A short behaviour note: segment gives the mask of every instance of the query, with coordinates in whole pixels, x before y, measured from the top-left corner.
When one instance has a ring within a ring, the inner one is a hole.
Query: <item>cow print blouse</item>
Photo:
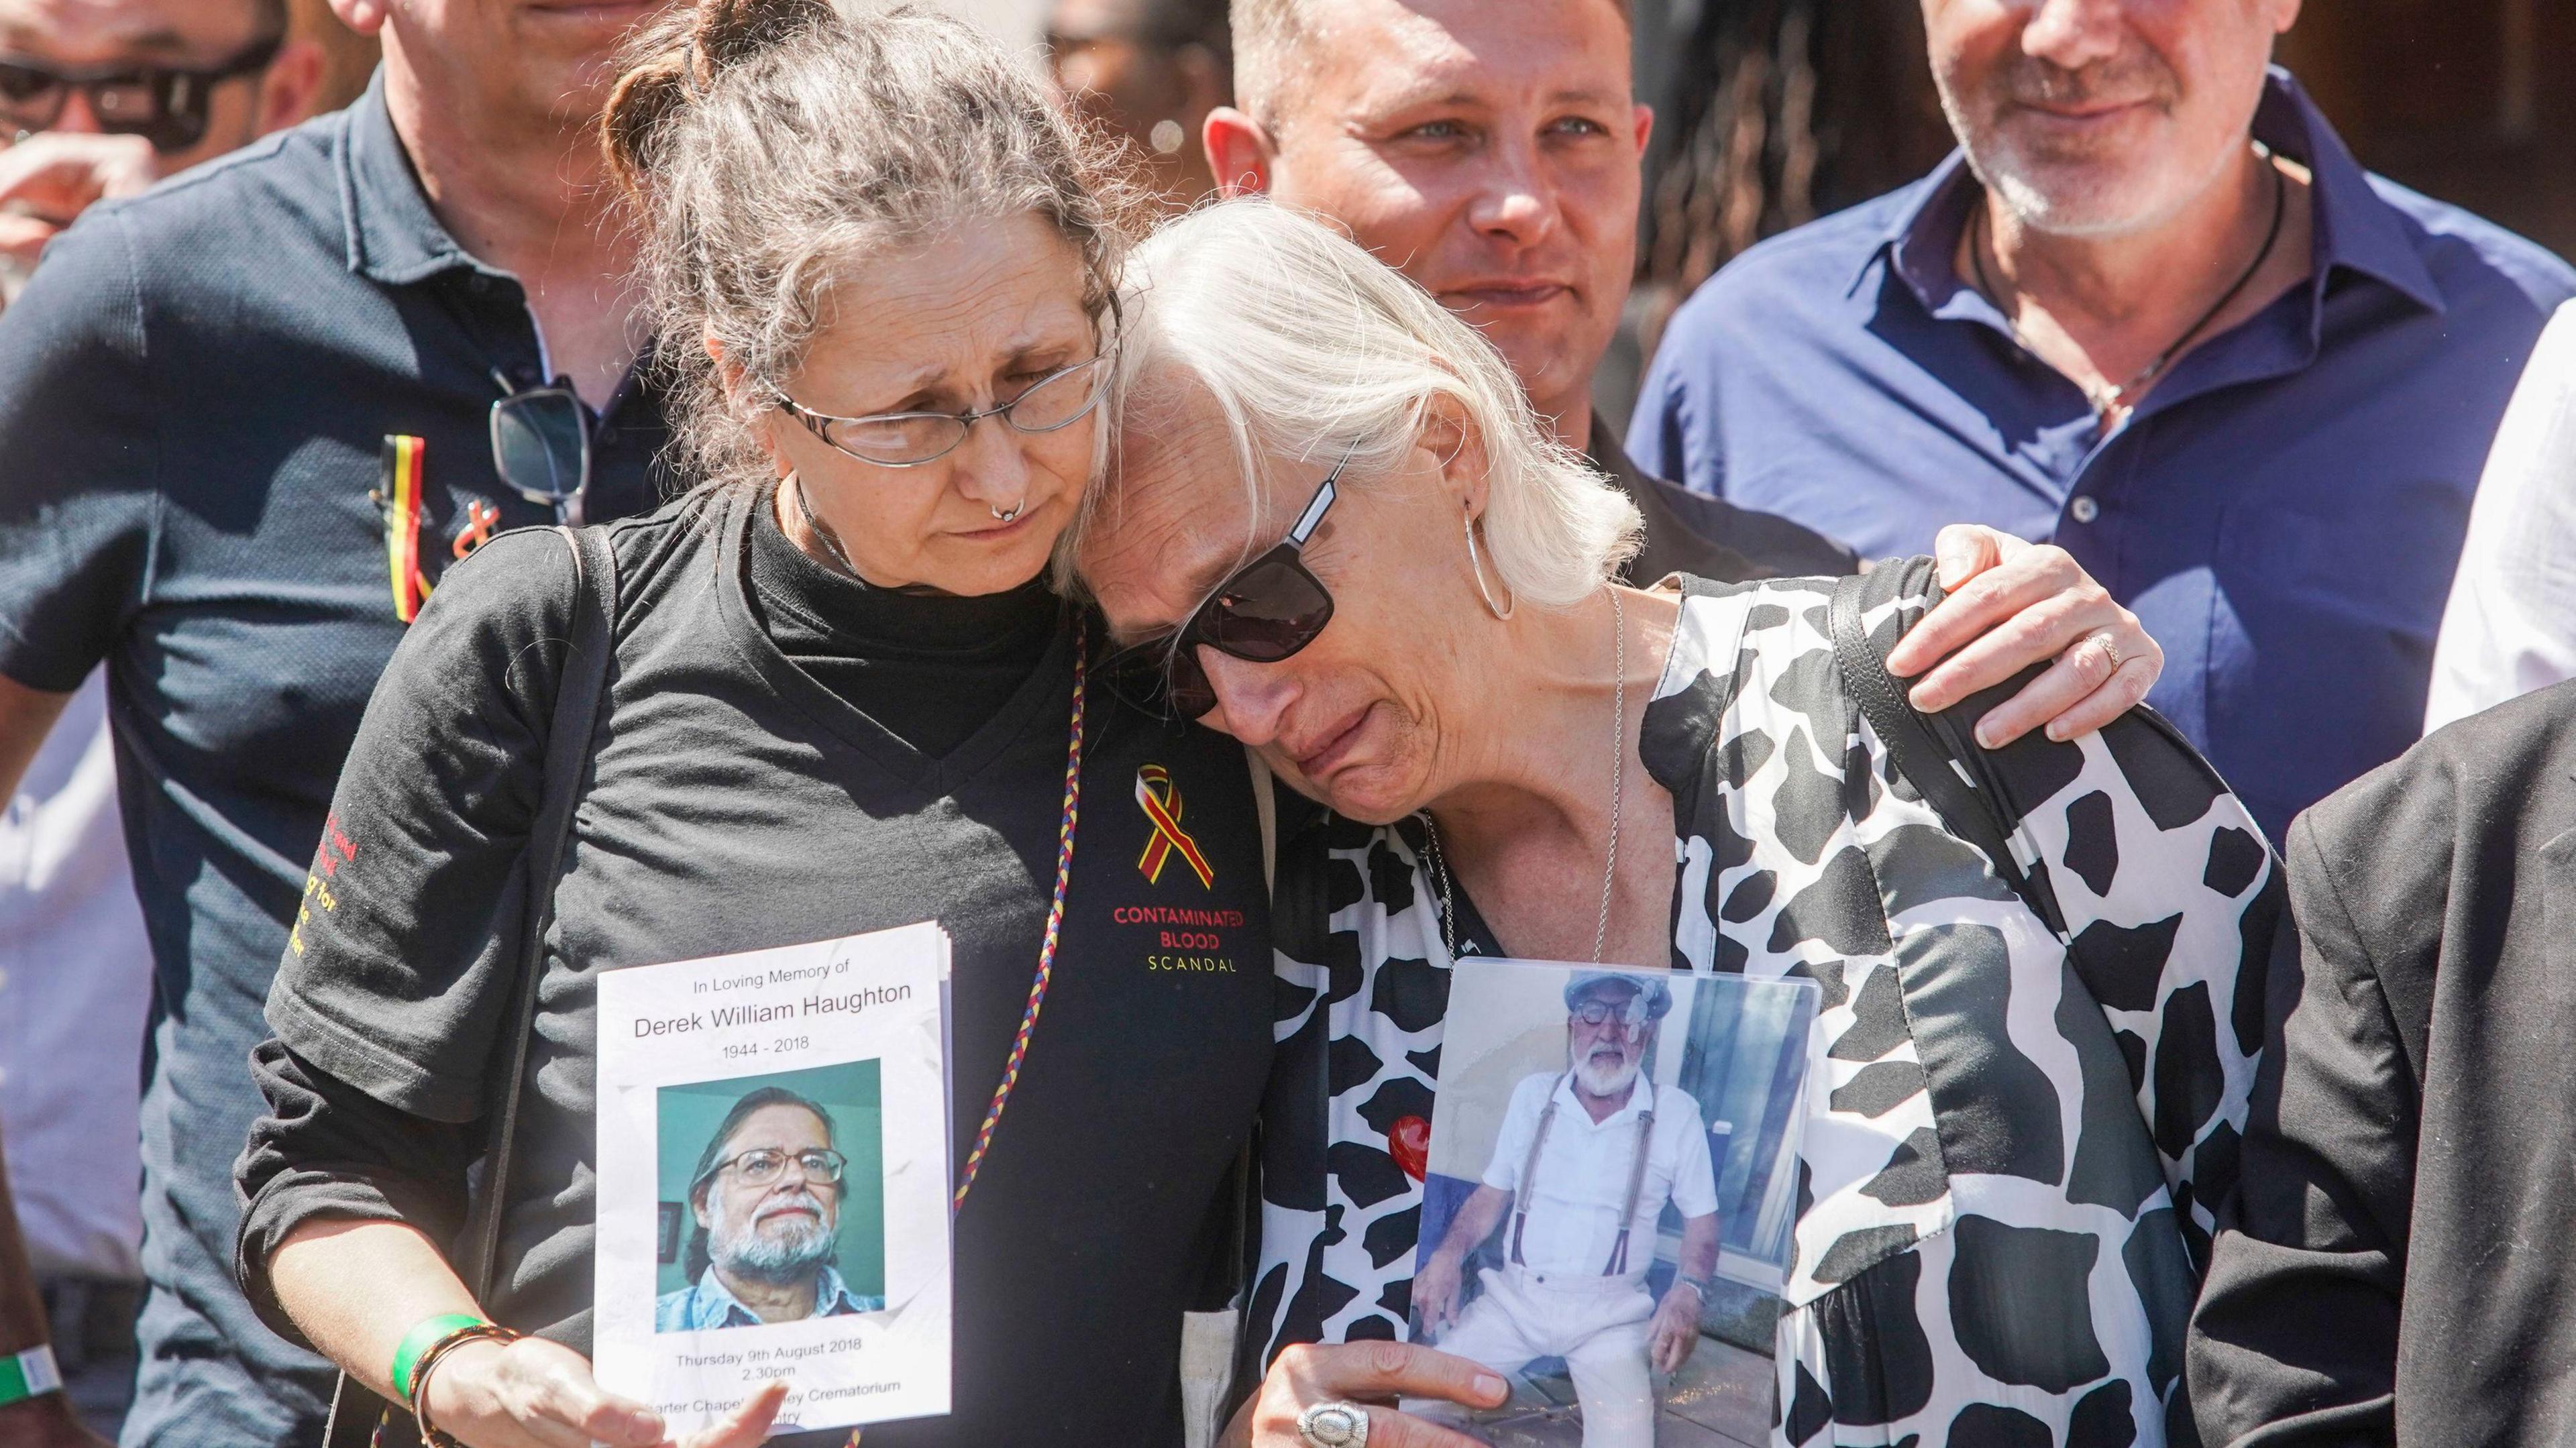
[[[2172,727],[2143,710],[2072,744],[2032,736],[1994,755],[2021,865],[2055,894],[2068,936],[2060,937],[1905,783],[1844,691],[1825,624],[1831,579],[1725,585],[1690,581],[1668,661],[1643,722],[1642,760],[1675,800],[1673,969],[1815,979],[1824,993],[1812,1033],[1793,1258],[1775,1342],[1775,1445],[2158,1446],[2189,1419],[2179,1386],[2184,1332],[2220,1200],[2231,1182],[2260,1039],[2262,976],[2282,898],[2273,856],[2243,807]],[[1323,815],[1283,839],[1277,902],[1280,1049],[1264,1112],[1262,1246],[1248,1319],[1270,1356],[1291,1343],[1403,1337],[1422,1195],[1389,1143],[1431,1117],[1450,967],[1418,824],[1373,828]],[[1872,573],[1863,621],[1883,640],[1926,610],[1932,570],[1919,559]]]

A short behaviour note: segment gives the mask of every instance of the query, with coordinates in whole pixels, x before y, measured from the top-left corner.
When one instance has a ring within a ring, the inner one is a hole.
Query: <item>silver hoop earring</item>
[[[1465,533],[1472,574],[1480,594],[1489,610],[1497,620],[1509,620],[1517,610],[1517,596],[1512,594],[1509,606],[1498,606],[1485,581],[1483,564],[1476,545],[1476,520],[1470,513],[1465,519]]]

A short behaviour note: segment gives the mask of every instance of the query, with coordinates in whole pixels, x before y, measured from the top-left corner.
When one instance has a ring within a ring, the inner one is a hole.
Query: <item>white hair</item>
[[[1348,455],[1343,484],[1363,487],[1402,464],[1436,403],[1448,403],[1483,456],[1487,497],[1479,527],[1489,567],[1517,600],[1543,607],[1568,607],[1598,591],[1639,547],[1643,523],[1634,503],[1581,456],[1545,434],[1506,360],[1488,341],[1412,282],[1321,221],[1257,196],[1209,204],[1165,225],[1132,254],[1123,290],[1127,323],[1118,359],[1119,426],[1157,427],[1178,406],[1211,401],[1226,424],[1254,516],[1272,511],[1268,459],[1296,459],[1298,471],[1278,484],[1312,488],[1317,472]],[[1099,525],[1089,506],[1059,557],[1071,557],[1082,528]],[[1115,491],[1115,477],[1090,494],[1094,506]],[[1246,540],[1247,554],[1270,540]]]

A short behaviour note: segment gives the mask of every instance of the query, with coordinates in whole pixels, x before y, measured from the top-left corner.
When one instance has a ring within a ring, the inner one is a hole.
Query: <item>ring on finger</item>
[[[1297,1419],[1297,1431],[1302,1442],[1310,1448],[1367,1448],[1369,1422],[1365,1407],[1346,1401],[1327,1401],[1310,1405],[1301,1411]]]
[[[2121,668],[2125,660],[2112,633],[2106,630],[2095,633],[2088,641],[2099,646],[2108,659],[2110,672],[2115,673]]]

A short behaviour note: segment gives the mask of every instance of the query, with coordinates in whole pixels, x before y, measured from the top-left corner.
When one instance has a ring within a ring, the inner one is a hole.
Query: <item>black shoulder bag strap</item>
[[[1983,758],[1967,756],[1908,701],[1903,687],[1887,668],[1884,653],[1862,627],[1862,595],[1869,583],[1865,575],[1852,575],[1838,581],[1829,605],[1829,627],[1838,666],[1849,694],[1890,755],[1893,766],[1937,812],[1950,829],[1986,854],[1997,874],[2060,937],[2066,933],[2054,899],[2028,876],[2010,846],[2010,828],[1993,792],[1999,785]]]
[[[558,528],[571,550],[576,593],[570,638],[549,726],[542,799],[522,859],[528,884],[515,993],[512,1043],[474,1211],[469,1215],[469,1255],[462,1275],[478,1303],[488,1303],[496,1272],[509,1173],[534,1034],[543,946],[572,817],[581,795],[612,657],[617,582],[614,556],[600,528]],[[324,1437],[325,1448],[365,1448],[389,1405],[345,1374],[339,1376]]]

